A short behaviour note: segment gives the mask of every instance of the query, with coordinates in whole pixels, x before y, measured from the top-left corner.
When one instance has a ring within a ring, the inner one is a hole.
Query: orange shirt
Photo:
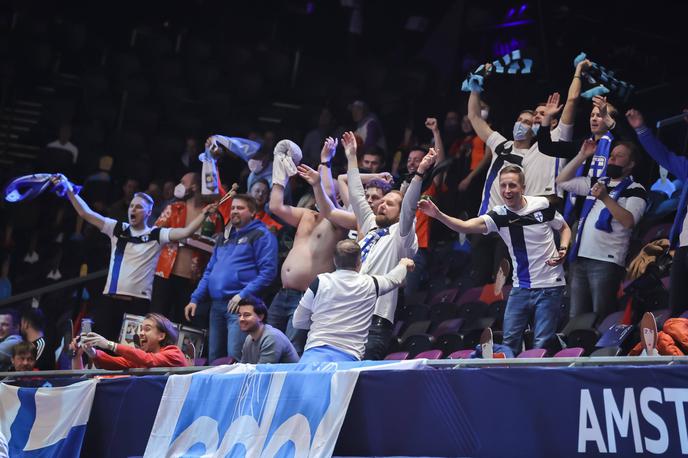
[[[428,248],[430,236],[430,228],[431,218],[419,210],[416,211],[416,233],[418,240],[418,248]],[[437,196],[439,192],[434,182],[431,185],[422,195],[433,197]],[[440,192],[447,192],[448,188],[443,184]]]
[[[450,148],[449,155],[455,157],[459,155],[463,148],[469,148],[470,152],[470,170],[475,170],[484,157],[485,151],[485,143],[476,135],[471,135],[456,141]]]

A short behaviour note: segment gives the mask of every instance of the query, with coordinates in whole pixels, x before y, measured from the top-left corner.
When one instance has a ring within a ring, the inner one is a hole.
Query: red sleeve
[[[96,360],[100,368],[109,369],[139,368],[162,367],[176,367],[187,366],[187,361],[180,349],[173,345],[166,346],[156,353],[149,353],[133,347],[125,345],[117,345],[117,352],[122,356],[113,357],[101,351],[97,351]]]

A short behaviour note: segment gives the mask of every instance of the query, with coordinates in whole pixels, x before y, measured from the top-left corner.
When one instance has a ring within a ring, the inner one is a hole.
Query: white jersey
[[[499,171],[508,165],[517,165],[523,168],[526,179],[525,195],[538,196],[555,194],[563,198],[563,190],[558,189],[555,182],[557,176],[566,163],[565,159],[552,157],[541,153],[536,142],[529,148],[513,148],[513,140],[508,140],[498,132],[494,131],[487,139],[486,144],[492,151],[492,160],[483,189],[483,198],[480,209],[479,215],[485,214],[497,205],[504,205],[499,190]],[[551,141],[570,140],[573,132],[573,126],[560,124],[551,131]]]
[[[608,232],[596,228],[596,224],[602,211],[607,207],[602,201],[596,200],[586,218],[582,232],[577,256],[602,261],[615,263],[624,267],[630,239],[633,229],[624,227],[620,222],[612,217],[611,224],[612,231]],[[633,181],[620,195],[617,201],[618,205],[630,212],[633,216],[634,222],[637,226],[645,211],[646,205],[646,192],[643,186]],[[599,179],[587,176],[574,178],[561,185],[563,189],[579,196],[587,196],[591,188]],[[622,180],[610,180],[608,188],[609,192],[622,181]]]
[[[331,273],[319,274],[306,291],[293,316],[293,324],[295,328],[310,329],[305,350],[326,345],[332,346],[352,355],[360,360],[363,356],[371,320],[377,297],[401,286],[406,275],[406,267],[398,265],[385,275],[377,276],[364,275],[350,270],[337,270]]]
[[[108,275],[103,294],[112,295],[123,295],[147,299],[151,299],[153,277],[162,246],[169,242],[170,229],[153,227],[143,231],[132,230],[129,224],[106,218],[102,231],[111,238],[111,254]]]
[[[537,197],[525,196],[526,205],[518,211],[512,211],[505,205],[498,206],[486,214],[481,216],[487,227],[485,234],[497,231],[506,244],[511,255],[513,266],[513,286],[523,288],[541,288],[561,286],[565,285],[564,269],[562,265],[552,266],[546,265],[548,260],[559,256],[554,237],[554,230],[560,230],[565,223],[563,218],[549,203],[548,199],[544,197]]]

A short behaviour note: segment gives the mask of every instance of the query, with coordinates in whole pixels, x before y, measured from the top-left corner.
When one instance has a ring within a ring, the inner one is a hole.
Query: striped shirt
[[[526,205],[518,211],[512,211],[505,205],[500,205],[481,217],[485,222],[487,229],[485,233],[498,232],[506,244],[511,255],[513,266],[513,286],[523,288],[545,288],[565,285],[564,270],[562,265],[552,266],[546,265],[548,260],[559,256],[557,247],[555,243],[553,231],[561,229],[565,223],[563,218],[549,203],[548,198],[525,196]]]
[[[153,277],[162,246],[169,242],[170,229],[153,227],[142,231],[134,231],[128,223],[106,218],[105,223],[101,232],[109,236],[111,240],[111,254],[108,275],[103,294],[110,295],[123,295],[147,299],[151,299]]]

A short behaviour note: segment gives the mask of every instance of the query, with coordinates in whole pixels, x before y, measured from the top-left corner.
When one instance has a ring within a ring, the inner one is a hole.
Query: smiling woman
[[[97,334],[91,332],[84,336],[78,344],[76,339],[72,342],[71,349],[76,352],[72,367],[76,369],[82,369],[82,354],[86,354],[95,364],[98,368],[115,370],[130,368],[169,367],[181,367],[187,365],[187,361],[183,353],[176,345],[178,334],[176,327],[163,315],[152,313],[146,315],[139,333],[140,349],[112,342]],[[107,350],[118,356],[113,356],[102,350]]]

